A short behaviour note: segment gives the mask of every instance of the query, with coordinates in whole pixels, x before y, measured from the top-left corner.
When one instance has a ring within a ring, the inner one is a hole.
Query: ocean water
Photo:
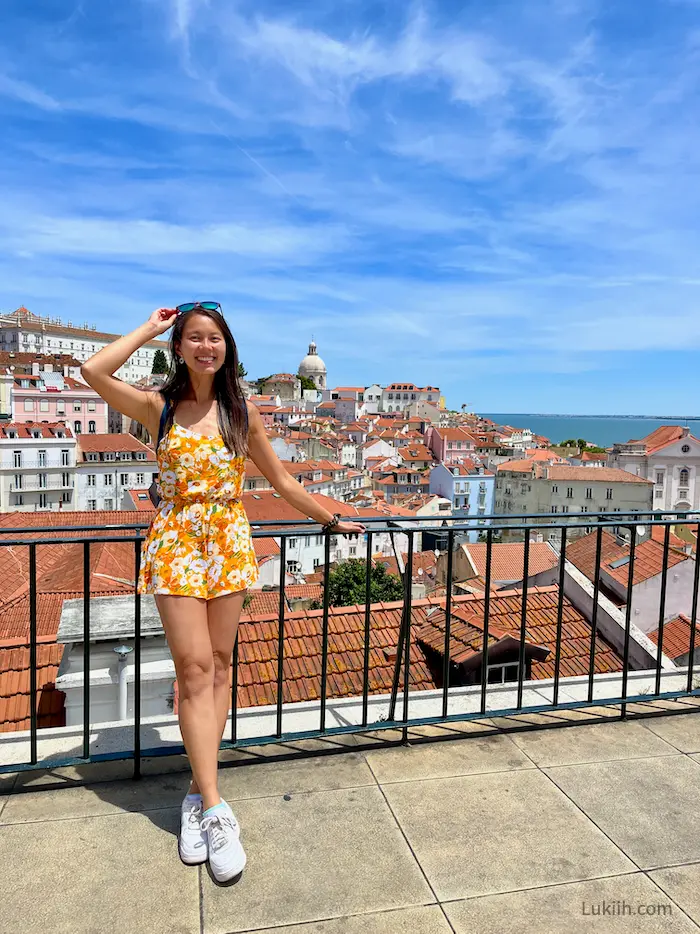
[[[700,417],[671,417],[665,418],[634,416],[582,416],[548,415],[520,413],[477,413],[499,424],[506,424],[516,428],[529,428],[536,434],[549,438],[554,445],[566,439],[575,438],[583,438],[589,442],[607,448],[618,442],[624,442],[641,439],[662,425],[676,424],[690,427],[691,433],[700,438]]]

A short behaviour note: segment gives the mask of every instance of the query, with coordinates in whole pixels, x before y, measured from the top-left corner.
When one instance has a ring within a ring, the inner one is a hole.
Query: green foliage
[[[152,374],[163,374],[167,373],[169,368],[167,358],[163,350],[157,349],[154,355],[152,369]]]
[[[256,394],[260,395],[264,394],[265,385],[270,379],[272,374],[266,377],[261,378],[256,381]]]
[[[248,593],[244,599],[242,609],[246,609],[250,606],[254,598],[254,594]]]
[[[301,381],[301,387],[302,391],[307,390],[316,390],[317,388],[313,379],[313,378],[297,374],[297,378]]]
[[[366,596],[366,563],[364,559],[351,559],[341,563],[329,573],[329,605],[334,606],[348,606],[358,604],[364,605]],[[401,579],[396,575],[388,573],[383,565],[376,565],[372,567],[370,578],[370,603],[382,601],[389,602],[403,599],[404,589]],[[322,603],[315,600],[310,608],[322,608]]]
[[[241,362],[239,362],[238,365],[238,372],[237,374],[239,379],[244,379],[247,375],[247,371]]]

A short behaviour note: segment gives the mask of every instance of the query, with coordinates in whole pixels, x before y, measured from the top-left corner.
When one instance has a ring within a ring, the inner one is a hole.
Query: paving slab
[[[12,884],[3,885],[0,934],[95,934],[103,931],[131,933],[146,930],[151,934],[200,934],[198,870],[183,865],[177,855],[176,833],[180,811],[157,812],[159,823],[155,824],[146,814],[131,814],[30,824],[16,824],[0,827],[0,865],[12,868]]]
[[[181,774],[167,774],[137,781],[99,782],[84,786],[67,786],[56,790],[43,788],[39,790],[11,794],[0,816],[0,824],[31,822],[112,814],[180,806],[183,796],[187,793],[188,780]]]
[[[256,932],[256,934],[452,934],[452,930],[441,908],[435,905],[418,908],[391,910],[385,912],[365,914],[306,924],[269,928]],[[208,934],[206,927],[203,934]]]
[[[454,899],[628,872],[637,868],[538,770],[521,769],[505,772],[384,785],[383,791],[431,885],[440,899]]]
[[[563,934],[676,934],[697,934],[697,927],[671,899],[641,872],[622,876],[527,890],[448,903],[443,906],[456,934]]]
[[[539,766],[548,766],[654,756],[678,755],[675,747],[647,729],[640,722],[618,721],[610,723],[583,725],[561,729],[541,730],[512,734],[512,741]]]
[[[545,768],[543,771],[642,869],[657,868],[700,859],[700,836],[697,829],[696,811],[700,792],[700,764],[682,755]]]
[[[222,934],[322,920],[349,915],[425,905],[436,901],[377,786],[293,795],[288,802],[283,796],[241,800],[236,809],[249,862],[239,882],[229,887],[217,886],[206,872],[203,876],[203,906],[204,930],[209,934]]]
[[[653,718],[648,718],[643,721],[645,728],[674,746],[682,753],[700,753],[700,711],[689,714],[675,715]]]
[[[449,742],[443,741],[369,752],[365,756],[379,783],[447,777],[475,773],[494,772],[535,767],[531,760],[517,747],[510,737],[502,735],[477,736]]]
[[[375,779],[364,757],[357,753],[349,752],[342,755],[305,759],[283,763],[271,763],[223,769],[219,773],[219,792],[228,802],[261,796],[329,790],[375,784]]]
[[[700,863],[693,863],[686,865],[656,870],[649,873],[650,878],[692,918],[696,923],[700,924]]]

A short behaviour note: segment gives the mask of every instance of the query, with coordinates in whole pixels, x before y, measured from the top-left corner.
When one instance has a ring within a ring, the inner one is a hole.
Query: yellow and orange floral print
[[[175,423],[160,443],[157,454],[159,469],[158,490],[161,500],[143,544],[139,588],[140,593],[184,595],[207,599],[247,589],[256,582],[259,573],[249,524],[240,498],[243,487],[245,459],[231,455],[220,436],[203,436]]]

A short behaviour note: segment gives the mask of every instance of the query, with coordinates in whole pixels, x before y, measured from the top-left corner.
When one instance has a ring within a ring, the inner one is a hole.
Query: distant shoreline
[[[553,413],[499,413],[510,417],[527,418],[551,418],[574,419],[593,419],[600,420],[605,419],[624,420],[651,420],[696,421],[700,420],[700,415],[691,416],[665,415],[602,415],[588,414],[584,415]]]

